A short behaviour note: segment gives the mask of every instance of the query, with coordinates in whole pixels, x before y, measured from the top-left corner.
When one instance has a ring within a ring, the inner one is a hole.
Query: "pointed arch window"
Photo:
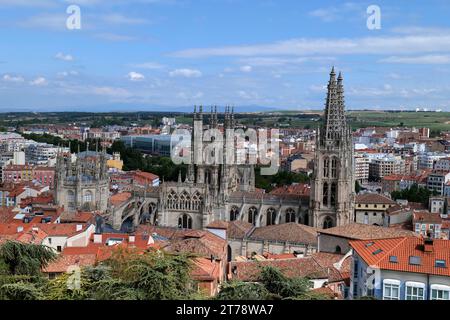
[[[328,177],[329,175],[329,159],[327,156],[325,159],[324,157],[323,164],[323,175],[324,177]]]
[[[230,211],[230,221],[234,221],[237,220],[239,213],[239,208],[235,206],[233,206]]]
[[[336,157],[334,157],[332,158],[331,169],[332,174],[331,172],[331,174],[333,178],[336,178],[337,176],[337,166],[338,162]]]
[[[326,181],[323,185],[323,200],[322,198],[323,205],[329,206],[328,205],[328,184]]]
[[[266,214],[266,225],[272,225],[276,224],[276,218],[277,214],[275,209],[273,208],[268,208]]]
[[[326,217],[325,218],[323,222],[323,229],[327,229],[333,227],[333,220],[328,216]]]
[[[202,202],[202,198],[199,192],[198,191],[194,193],[192,197],[192,207],[191,205],[192,210],[199,210],[201,206]]]
[[[255,207],[250,207],[248,211],[248,222],[254,225],[256,225],[257,212],[257,208]]]
[[[183,214],[183,215],[179,217],[178,222],[178,227],[184,229],[192,229],[192,219],[189,215],[185,214]]]
[[[331,192],[330,190],[331,196],[331,206],[335,206],[336,205],[337,191],[337,187],[336,183],[332,183],[331,186]]]
[[[290,208],[289,207],[286,211],[285,220],[286,223],[295,222],[296,222],[295,211],[294,209]]]

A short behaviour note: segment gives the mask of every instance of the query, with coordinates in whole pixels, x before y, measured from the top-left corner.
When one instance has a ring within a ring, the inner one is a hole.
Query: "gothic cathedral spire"
[[[353,145],[351,137],[351,132],[347,123],[345,113],[343,77],[341,73],[337,77],[333,66],[329,78],[323,122],[317,134],[314,170],[311,189],[310,220],[313,226],[321,228],[327,228],[347,224],[353,222],[354,198],[353,150]]]

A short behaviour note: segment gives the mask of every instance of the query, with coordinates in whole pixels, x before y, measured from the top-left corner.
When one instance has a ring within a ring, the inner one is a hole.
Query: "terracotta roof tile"
[[[267,260],[257,261],[253,260],[247,261],[236,261],[230,262],[231,277],[234,279],[244,281],[258,281],[260,273],[261,267],[270,266],[277,268],[287,277],[308,277],[314,279],[323,279],[328,278],[328,273],[326,269],[318,264],[315,260],[310,257],[304,258],[285,259],[271,260]]]
[[[368,204],[396,204],[396,202],[388,197],[380,194],[374,193],[368,193],[364,194],[360,194],[356,195],[355,203]]]
[[[277,241],[287,241],[292,243],[317,244],[317,229],[312,227],[292,222],[290,223],[286,223],[256,228],[252,231],[248,237],[250,239],[266,240]]]
[[[412,236],[416,234],[412,231],[409,231],[372,225],[363,224],[355,223],[350,224],[331,228],[318,230],[318,233],[323,234],[332,235],[336,236],[350,239],[363,240],[375,239],[388,238],[394,238],[404,236]]]

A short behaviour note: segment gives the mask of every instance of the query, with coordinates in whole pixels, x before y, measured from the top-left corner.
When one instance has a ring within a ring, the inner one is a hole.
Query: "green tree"
[[[50,262],[56,258],[56,255],[51,248],[39,245],[31,244],[27,244],[15,241],[8,241],[0,246],[0,259],[7,268],[11,275],[27,275],[36,276],[40,275],[42,269]]]
[[[426,188],[420,187],[416,184],[415,184],[410,187],[410,188],[398,191],[394,191],[390,194],[394,200],[401,199],[407,200],[411,202],[419,202],[427,206],[429,201],[429,197],[433,195],[436,195],[438,193],[430,191]]]
[[[232,281],[224,284],[215,299],[220,300],[268,300],[272,298],[271,293],[267,290],[263,284],[259,283],[250,283],[238,281]]]

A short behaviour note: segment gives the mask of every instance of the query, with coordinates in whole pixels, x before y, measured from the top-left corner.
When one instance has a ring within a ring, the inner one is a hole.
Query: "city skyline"
[[[450,37],[445,14],[450,4],[437,0],[425,4],[403,1],[349,2],[319,1],[312,3],[224,0],[211,1],[161,0],[106,1],[98,0],[46,0],[22,1],[0,0],[0,13],[3,37],[0,58],[0,85],[2,98],[0,112],[17,111],[131,111],[135,110],[164,111],[191,110],[193,105],[233,105],[240,111],[288,109],[292,110],[323,109],[326,90],[322,80],[333,64],[345,74],[347,109],[388,109],[413,110],[417,107],[449,111]],[[81,30],[69,30],[66,26],[69,5],[78,5],[81,11]],[[367,27],[367,9],[371,4],[381,8],[381,29],[371,30]]]

